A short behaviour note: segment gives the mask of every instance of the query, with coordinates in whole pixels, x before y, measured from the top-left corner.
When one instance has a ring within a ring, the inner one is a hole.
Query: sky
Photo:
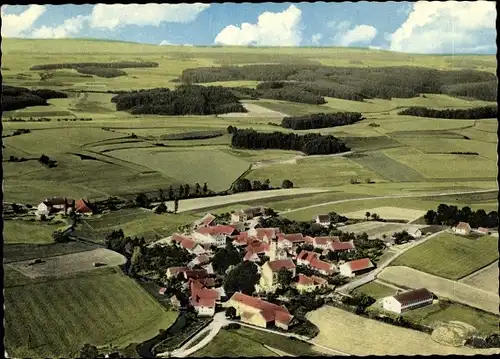
[[[27,5],[2,5],[1,10],[2,24],[1,33],[3,37],[32,38],[87,38],[117,40],[163,45],[193,45],[202,46],[225,45],[254,46],[326,46],[359,47],[413,53],[441,54],[459,53],[496,54],[496,14],[495,1],[474,1],[361,2],[329,3],[279,3],[165,4]]]

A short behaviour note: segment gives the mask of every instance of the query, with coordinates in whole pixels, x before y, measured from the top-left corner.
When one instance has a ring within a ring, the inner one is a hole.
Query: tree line
[[[356,112],[340,112],[336,113],[327,113],[329,114],[321,113],[311,114],[302,116],[288,117],[282,119],[281,126],[285,128],[290,128],[296,130],[301,130],[321,128],[341,126],[352,124],[360,121],[364,119],[363,114]]]
[[[53,98],[68,98],[67,94],[57,91],[45,89],[31,90],[27,88],[2,85],[2,111],[10,111],[22,109],[31,106],[48,106],[47,100]]]
[[[232,148],[259,149],[275,149],[301,151],[307,155],[326,154],[331,154],[349,151],[348,147],[338,139],[330,135],[326,136],[312,133],[303,135],[299,135],[291,133],[276,132],[268,133],[258,132],[252,129],[245,129],[241,130],[233,127],[227,129],[232,135],[231,142]]]
[[[279,189],[271,186],[269,178],[263,181],[255,180],[251,181],[246,178],[242,178],[235,181],[231,187],[230,192],[235,193],[247,192],[252,191],[260,191],[264,190]],[[292,181],[285,179],[282,183],[281,188],[293,188],[294,186]]]
[[[497,118],[497,106],[484,106],[482,107],[478,107],[466,109],[444,109],[442,110],[423,107],[410,107],[404,110],[399,112],[398,115],[406,115],[424,117],[438,118],[451,119],[480,119]]]
[[[491,211],[488,213],[483,209],[478,209],[477,211],[473,211],[470,207],[467,206],[460,209],[456,206],[452,205],[440,204],[435,211],[430,209],[424,216],[425,223],[429,225],[440,225],[453,226],[460,222],[465,222],[469,223],[471,227],[476,228],[480,227],[495,228],[499,226],[499,216],[497,211]]]
[[[203,115],[218,114],[230,112],[246,112],[246,110],[239,102],[239,98],[234,95],[230,90],[221,86],[210,86],[182,85],[173,90],[163,88],[135,91],[124,94],[119,94],[110,100],[115,103],[117,111],[127,111],[133,114],[181,115]]]
[[[93,75],[98,77],[107,78],[112,78],[122,76],[126,76],[127,74],[128,73],[123,70],[115,68],[111,68],[91,67],[79,67],[75,69],[77,70],[76,71],[82,74],[89,75]]]
[[[261,85],[257,90],[282,90],[290,88],[294,91],[307,91],[311,94],[361,101],[364,99],[377,98],[389,99],[394,97],[403,98],[415,97],[422,93],[429,93],[448,94],[454,96],[465,96],[487,101],[495,101],[497,92],[497,80],[495,74],[486,72],[471,70],[461,70],[447,71],[415,67],[339,67],[315,65],[285,64],[270,64],[268,65],[252,65],[233,67],[205,67],[184,70],[180,77],[181,81],[188,83],[204,83],[208,82],[248,80],[270,82],[286,82],[279,84],[271,84]]]
[[[160,65],[156,62],[144,61],[121,61],[117,62],[93,62],[71,63],[47,64],[37,65],[31,66],[29,70],[46,70],[69,69],[90,68],[114,68],[118,69],[123,68],[138,68],[157,67]]]

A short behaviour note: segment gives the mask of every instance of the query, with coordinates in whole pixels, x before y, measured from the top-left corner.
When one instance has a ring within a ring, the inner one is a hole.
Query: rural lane
[[[426,193],[413,194],[401,195],[392,195],[373,197],[367,197],[346,199],[315,204],[309,206],[301,207],[279,212],[280,215],[283,214],[294,212],[326,205],[342,203],[354,201],[376,200],[385,199],[413,198],[424,197],[442,196],[455,195],[467,194],[480,193],[486,193],[490,192],[497,191],[497,189],[490,189],[488,190],[466,191],[455,192],[451,192],[433,193],[432,192]]]
[[[361,286],[376,279],[377,275],[385,268],[394,260],[401,255],[407,251],[433,238],[446,231],[447,230],[443,230],[432,234],[425,238],[415,241],[405,248],[397,252],[390,258],[386,259],[384,263],[378,264],[377,268],[363,277],[336,288],[335,287],[335,291],[344,292],[349,292],[360,286]]]

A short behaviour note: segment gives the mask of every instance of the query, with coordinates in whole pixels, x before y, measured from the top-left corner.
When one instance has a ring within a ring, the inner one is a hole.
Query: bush
[[[242,328],[241,327],[241,325],[237,323],[231,323],[224,327],[224,328],[228,330],[233,330]]]

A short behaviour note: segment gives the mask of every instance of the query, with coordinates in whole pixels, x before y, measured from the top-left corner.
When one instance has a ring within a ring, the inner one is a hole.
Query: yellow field
[[[365,218],[365,213],[370,212],[371,214],[375,213],[379,215],[382,219],[405,220],[411,221],[421,217],[427,212],[425,211],[405,208],[395,207],[378,207],[374,208],[367,208],[366,210],[362,210],[343,214],[349,218],[361,219],[359,218]]]
[[[500,349],[486,349],[486,350],[450,347],[437,343],[427,334],[416,331],[394,326],[358,316],[349,312],[329,306],[324,306],[319,309],[307,314],[307,318],[320,329],[319,335],[312,340],[317,343],[355,355],[363,356],[368,355],[443,355],[452,354],[467,355],[500,353]]]
[[[429,274],[404,266],[391,266],[382,270],[378,277],[387,282],[400,286],[404,286],[412,288],[418,288],[425,287],[439,297],[443,297],[495,314],[499,314],[498,303],[498,294],[478,289],[466,284],[439,277]]]
[[[499,277],[498,260],[487,267],[480,270],[460,280],[460,282],[470,285],[474,287],[494,293],[498,293],[499,288],[498,277]]]

